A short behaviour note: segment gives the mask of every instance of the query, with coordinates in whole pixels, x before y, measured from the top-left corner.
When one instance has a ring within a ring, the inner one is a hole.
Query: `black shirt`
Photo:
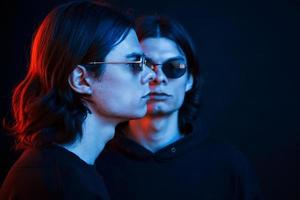
[[[100,155],[96,162],[96,167],[103,176],[105,182],[112,200],[126,199],[127,200],[162,200],[166,199],[177,200],[256,200],[261,199],[256,179],[248,161],[241,153],[241,152],[230,146],[209,138],[204,135],[194,133],[186,136],[174,143],[169,145],[155,153],[149,151],[134,141],[129,139],[119,130],[113,140],[107,144],[104,150]]]
[[[109,199],[106,188],[101,177],[96,170],[95,166],[87,164],[76,155],[69,151],[59,146],[50,146],[52,147],[39,149],[34,148],[26,150],[24,152],[10,170],[2,186],[0,193],[0,200],[13,199],[82,199],[92,199],[107,200]]]

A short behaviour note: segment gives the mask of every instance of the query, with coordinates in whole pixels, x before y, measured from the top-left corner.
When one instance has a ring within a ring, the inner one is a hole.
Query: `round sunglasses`
[[[146,60],[146,62],[145,64],[153,70],[155,71],[155,67],[160,65],[162,66],[162,70],[166,77],[174,79],[179,78],[184,75],[187,70],[187,64],[179,62],[180,61],[165,61],[167,62],[160,64],[150,62],[152,61]]]
[[[184,75],[187,70],[187,64],[181,62],[177,60],[166,61],[165,63],[160,64],[154,63],[147,59],[146,60],[144,56],[142,56],[136,61],[116,61],[102,62],[96,61],[87,63],[90,64],[130,64],[139,71],[142,71],[143,67],[143,65],[145,65],[155,71],[156,66],[162,65],[162,70],[166,77],[174,79],[179,78]]]

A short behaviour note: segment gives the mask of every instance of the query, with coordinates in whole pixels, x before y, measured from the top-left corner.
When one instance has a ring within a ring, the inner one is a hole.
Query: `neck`
[[[77,155],[77,156],[88,164],[93,165],[96,159],[103,149],[106,143],[113,137],[115,130],[116,123],[111,122],[94,114],[88,114],[83,124],[82,129],[82,135],[81,139],[77,138],[74,143],[70,144],[66,144],[62,145],[63,147]]]
[[[175,112],[168,115],[147,115],[141,119],[133,120],[129,121],[129,124],[127,132],[127,136],[141,145],[150,151],[155,152],[176,141],[182,137],[179,130],[178,123],[178,112]]]

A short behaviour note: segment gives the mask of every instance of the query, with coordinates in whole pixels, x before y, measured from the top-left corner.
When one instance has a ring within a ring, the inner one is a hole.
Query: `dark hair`
[[[31,146],[35,146],[40,147],[55,143],[61,144],[71,142],[78,136],[82,137],[82,124],[86,117],[89,111],[82,101],[83,96],[73,91],[68,83],[68,77],[75,67],[79,64],[86,64],[92,61],[102,61],[115,45],[119,44],[127,35],[130,29],[134,27],[134,22],[132,18],[112,8],[105,4],[94,1],[77,1],[61,5],[49,13],[38,28],[34,36],[31,49],[31,55],[28,72],[24,80],[21,81],[14,91],[12,103],[15,122],[9,127],[17,139],[17,147],[22,149]],[[96,65],[84,65],[88,71],[98,78],[103,70],[102,66]]]
[[[184,53],[187,60],[188,69],[189,73],[193,74],[194,82],[192,88],[187,92],[182,106],[179,111],[179,128],[182,133],[186,134],[192,131],[193,127],[193,123],[196,118],[198,109],[200,105],[201,96],[200,89],[202,82],[200,74],[200,68],[192,41],[190,37],[182,26],[177,22],[165,16],[144,16],[137,19],[136,25],[138,37],[140,41],[141,41],[147,38],[157,38],[162,37],[167,38],[173,41],[181,48]]]

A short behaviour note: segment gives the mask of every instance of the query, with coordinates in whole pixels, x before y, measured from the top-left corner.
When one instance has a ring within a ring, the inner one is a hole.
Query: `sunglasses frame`
[[[144,56],[141,56],[141,59],[138,61],[94,61],[87,63],[91,65],[102,64],[139,64],[139,68],[141,72],[143,68],[143,65],[146,65],[147,66],[146,62],[147,64],[147,62]]]
[[[162,70],[166,76],[166,77],[176,79],[181,77],[185,74],[187,70],[186,70],[188,66],[186,65],[188,64],[182,63],[178,63],[179,65],[179,67],[177,68],[181,69],[185,69],[184,73],[183,73],[179,76],[173,77],[175,76],[171,76],[169,75],[168,77],[168,73],[166,73],[165,69],[164,71],[164,67],[167,63],[168,64],[173,62],[158,63],[154,63],[147,61],[146,60],[146,65],[152,69],[154,72],[155,70],[155,66],[159,66],[160,65],[162,66]],[[175,63],[174,61],[173,63]]]

